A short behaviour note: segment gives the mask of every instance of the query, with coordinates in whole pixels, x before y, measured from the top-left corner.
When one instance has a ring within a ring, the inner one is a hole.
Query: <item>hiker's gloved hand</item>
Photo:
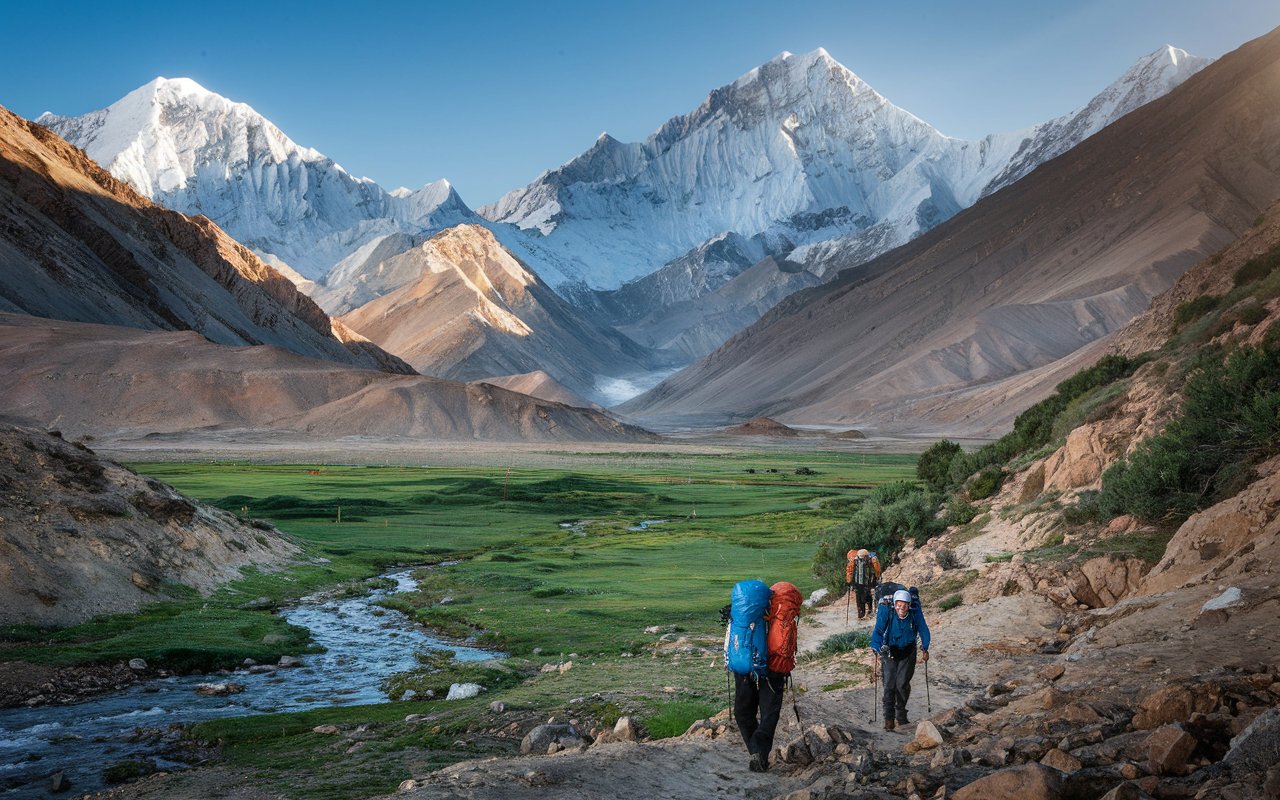
[[[921,650],[922,662],[927,662],[929,659],[929,654],[928,650]]]

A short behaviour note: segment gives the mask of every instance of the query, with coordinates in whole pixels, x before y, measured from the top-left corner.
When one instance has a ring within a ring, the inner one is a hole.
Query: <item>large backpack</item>
[[[766,618],[768,626],[767,639],[768,658],[768,670],[774,673],[789,674],[794,668],[798,634],[798,616],[803,602],[801,593],[793,584],[784,581],[776,583],[771,587],[771,597]]]
[[[862,586],[873,586],[876,582],[876,574],[870,557],[857,557],[854,562],[851,582],[855,585]]]
[[[726,632],[725,647],[726,668],[737,674],[746,675],[753,673],[763,674],[767,667],[767,637],[765,615],[768,610],[771,592],[763,582],[758,580],[747,580],[736,583],[732,592],[730,608],[731,618]]]

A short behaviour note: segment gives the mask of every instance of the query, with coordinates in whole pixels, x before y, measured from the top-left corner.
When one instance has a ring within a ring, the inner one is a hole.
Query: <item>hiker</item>
[[[846,571],[846,591],[854,591],[857,604],[858,619],[861,620],[872,613],[874,607],[873,594],[880,578],[880,565],[877,557],[866,549],[849,550]]]
[[[873,667],[882,677],[884,685],[882,703],[884,714],[884,730],[890,731],[909,722],[906,707],[911,691],[910,683],[914,674],[917,657],[917,636],[920,641],[920,659],[926,663],[929,658],[930,634],[918,600],[909,590],[900,588],[893,592],[891,603],[886,596],[878,605],[876,620],[870,643],[873,656]]]
[[[781,711],[787,683],[793,668],[796,645],[797,619],[802,600],[799,590],[790,583],[780,582],[769,588],[759,581],[742,581],[734,586],[725,648],[727,669],[734,674],[734,717],[750,756],[749,769],[754,772],[768,771],[768,760]]]

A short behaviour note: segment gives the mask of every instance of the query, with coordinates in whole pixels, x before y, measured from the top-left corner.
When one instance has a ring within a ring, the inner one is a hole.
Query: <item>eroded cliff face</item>
[[[165,599],[172,584],[187,585],[205,594],[240,575],[241,569],[250,565],[267,570],[286,564],[300,549],[268,523],[244,524],[230,514],[182,496],[172,488],[99,457],[86,447],[28,428],[0,425],[0,558],[0,624],[70,625],[104,614],[133,611],[150,602]]]

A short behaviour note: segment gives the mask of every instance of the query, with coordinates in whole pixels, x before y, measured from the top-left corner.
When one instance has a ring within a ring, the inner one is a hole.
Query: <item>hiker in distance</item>
[[[755,772],[767,772],[769,755],[782,708],[785,689],[794,666],[798,626],[797,619],[802,601],[800,591],[789,582],[779,582],[770,587],[757,580],[746,580],[736,584],[732,591],[725,645],[726,668],[734,678],[734,716],[750,756],[749,769]]]
[[[876,621],[870,642],[873,658],[873,668],[882,676],[884,685],[882,700],[885,731],[892,731],[898,726],[908,724],[907,706],[917,659],[917,636],[920,641],[920,659],[926,663],[929,658],[930,634],[920,606],[918,595],[893,583],[896,588],[891,597],[884,595],[877,607]]]
[[[879,582],[880,574],[880,566],[877,556],[866,549],[849,550],[846,569],[846,592],[854,591],[857,605],[857,618],[861,620],[874,611],[873,593]]]

